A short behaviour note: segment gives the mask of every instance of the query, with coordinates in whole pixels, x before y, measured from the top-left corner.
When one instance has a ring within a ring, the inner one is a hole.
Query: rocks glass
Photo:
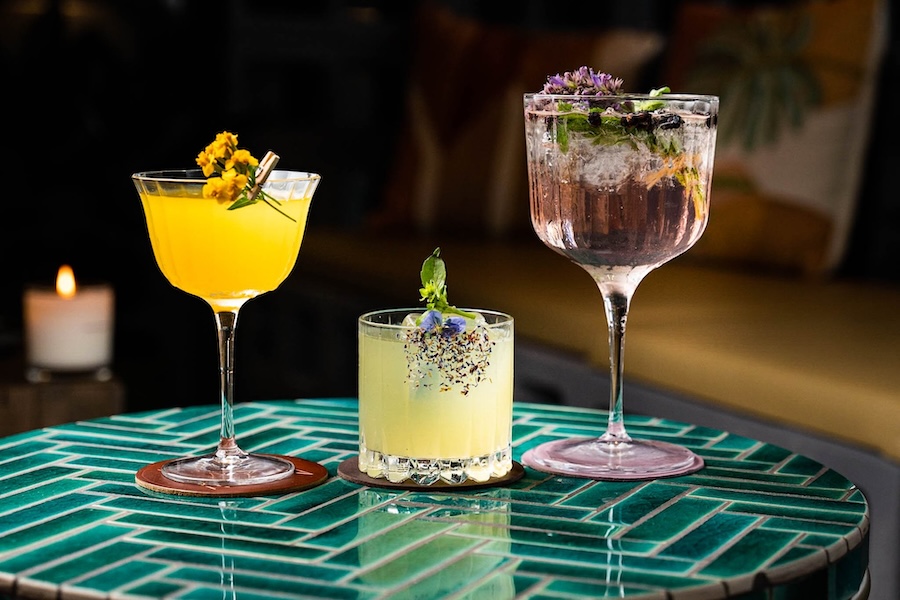
[[[511,435],[513,388],[513,317],[489,310],[466,309],[479,315],[474,319],[456,318],[455,323],[427,318],[416,324],[422,309],[390,309],[363,314],[358,321],[359,365],[359,418],[360,430],[359,471],[372,478],[427,486],[440,482],[451,485],[489,481],[506,476],[512,470]]]

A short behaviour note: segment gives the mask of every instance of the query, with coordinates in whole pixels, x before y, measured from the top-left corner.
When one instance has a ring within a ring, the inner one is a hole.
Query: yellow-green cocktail
[[[513,319],[508,315],[490,311],[474,311],[475,318],[443,315],[439,312],[416,309],[395,309],[368,313],[359,318],[359,365],[360,439],[359,469],[370,476],[400,482],[410,479],[419,484],[428,485],[442,480],[447,483],[482,482],[506,475],[512,467],[511,434],[513,388]]]

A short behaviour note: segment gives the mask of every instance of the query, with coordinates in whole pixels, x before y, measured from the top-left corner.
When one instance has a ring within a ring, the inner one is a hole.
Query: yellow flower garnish
[[[238,135],[225,131],[218,134],[213,142],[197,155],[196,162],[207,179],[202,191],[204,197],[216,200],[221,203],[230,203],[229,210],[245,207],[262,201],[293,221],[294,219],[278,208],[278,201],[261,189],[262,181],[257,181],[259,162],[248,150],[238,148]],[[266,157],[269,161],[264,176],[273,168],[279,157],[270,152]]]

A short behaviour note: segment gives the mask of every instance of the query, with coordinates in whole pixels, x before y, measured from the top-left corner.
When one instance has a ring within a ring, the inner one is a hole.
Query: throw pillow
[[[720,95],[719,131],[709,227],[689,256],[823,276],[839,265],[846,247],[858,199],[874,101],[877,72],[886,47],[886,0],[808,0],[748,9],[720,3],[689,2],[681,6],[668,58],[666,83],[676,90]]]

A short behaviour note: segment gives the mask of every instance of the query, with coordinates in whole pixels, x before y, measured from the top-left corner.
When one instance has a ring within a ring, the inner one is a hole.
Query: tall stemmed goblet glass
[[[277,202],[277,211],[263,201],[234,210],[212,198],[204,198],[202,190],[207,181],[200,169],[140,172],[131,176],[142,203],[154,256],[161,271],[172,285],[207,302],[214,312],[219,348],[221,417],[220,441],[214,453],[205,456],[184,458],[166,462],[161,470],[165,477],[176,482],[205,486],[248,486],[265,484],[295,475],[295,464],[285,457],[265,454],[251,454],[242,450],[236,441],[233,414],[234,338],[239,310],[248,300],[277,288],[293,269],[304,234],[311,200],[320,180],[316,173],[273,170],[261,189]]]
[[[530,94],[524,95],[527,160],[533,228],[543,243],[585,269],[600,288],[609,328],[610,366],[610,404],[607,431],[601,436],[556,440],[539,445],[522,456],[525,464],[547,472],[598,479],[651,479],[691,473],[704,466],[702,459],[684,447],[661,441],[632,439],[625,429],[623,414],[623,356],[626,320],[633,293],[646,274],[691,248],[706,228],[715,148],[718,97],[666,94],[593,96]]]

